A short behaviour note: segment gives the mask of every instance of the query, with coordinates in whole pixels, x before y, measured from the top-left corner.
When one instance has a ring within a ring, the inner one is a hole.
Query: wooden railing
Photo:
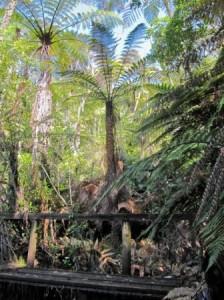
[[[48,220],[58,220],[56,221],[68,220],[69,222],[80,221],[99,221],[118,222],[122,222],[122,270],[123,274],[130,274],[131,258],[131,229],[130,222],[139,222],[148,225],[154,220],[158,217],[158,214],[128,214],[124,213],[110,214],[88,214],[66,213],[47,212],[43,213],[6,213],[0,212],[0,221],[26,220],[32,223],[29,242],[27,261],[27,266],[33,267],[35,259],[36,254],[37,242],[37,225],[39,221]],[[185,220],[191,220],[193,215],[185,214],[177,214],[173,217],[176,221]]]
[[[81,221],[96,220],[119,221],[125,221],[146,222],[150,222],[154,220],[158,217],[158,214],[148,214],[144,213],[140,214],[130,214],[125,213],[107,214],[89,214],[67,213],[46,212],[42,213],[19,213],[21,212],[13,213],[6,213],[0,212],[0,220],[24,220],[26,219],[32,221],[36,220],[39,221],[47,219],[54,220],[74,220]],[[189,214],[177,214],[173,217],[176,221],[181,220],[190,220],[193,216]]]

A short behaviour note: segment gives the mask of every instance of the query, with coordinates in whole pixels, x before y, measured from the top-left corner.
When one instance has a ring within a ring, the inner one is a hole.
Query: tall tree
[[[59,49],[62,56],[61,48],[73,55],[69,59],[69,55],[65,56],[68,57],[67,66],[75,61],[73,60],[82,58],[81,49],[83,43],[77,37],[74,32],[77,31],[80,27],[85,28],[89,26],[92,21],[96,21],[114,25],[119,23],[120,19],[112,13],[108,13],[103,11],[92,10],[87,12],[80,13],[77,9],[79,1],[62,0],[52,1],[46,1],[32,1],[29,5],[24,2],[17,9],[25,19],[28,27],[32,35],[36,38],[36,42],[38,43],[37,52],[41,66],[40,76],[38,82],[36,98],[33,104],[32,116],[31,120],[33,143],[33,161],[34,165],[40,163],[40,153],[46,155],[49,142],[49,133],[51,125],[52,99],[52,95],[50,90],[50,86],[52,77],[51,66],[52,59],[60,61],[60,59],[57,55]],[[73,32],[65,36],[65,31],[69,30]]]
[[[91,50],[95,67],[92,73],[76,70],[72,72],[75,81],[84,86],[87,90],[87,94],[88,98],[103,101],[105,105],[106,155],[106,180],[107,184],[111,184],[116,176],[116,163],[117,159],[116,154],[116,119],[115,110],[116,102],[133,89],[139,78],[139,68],[143,63],[144,60],[140,60],[135,62],[137,58],[136,53],[140,43],[145,38],[146,26],[142,24],[137,25],[129,34],[126,39],[122,50],[117,53],[118,42],[115,38],[112,32],[108,30],[104,27],[98,24],[94,24],[92,29]]]

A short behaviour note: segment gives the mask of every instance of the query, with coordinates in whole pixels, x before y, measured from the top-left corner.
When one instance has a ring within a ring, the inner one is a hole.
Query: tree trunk
[[[107,185],[111,184],[116,176],[116,168],[115,147],[115,120],[113,104],[111,100],[106,102],[106,130],[106,177],[106,181]]]
[[[19,164],[18,160],[19,148],[19,142],[16,136],[16,132],[14,132],[11,136],[10,141],[7,143],[8,147],[9,172],[8,189],[9,210],[15,212],[17,209],[19,200],[23,199],[23,194],[21,188],[20,190],[19,177]],[[23,94],[24,94],[26,90],[24,82],[21,82],[16,90],[16,98],[13,106],[11,110],[11,114],[16,116],[21,108],[21,98]],[[17,36],[18,41],[21,37],[21,33],[19,29],[16,30]],[[24,79],[28,79],[28,75],[24,73]],[[16,2],[15,0],[15,4],[16,6]]]
[[[15,10],[17,2],[17,0],[9,0],[9,2],[5,9],[5,11],[2,21],[0,28],[1,31],[5,30],[8,26],[10,22],[12,16]]]
[[[42,72],[39,81],[38,85],[38,89],[35,101],[33,105],[31,119],[32,133],[33,142],[32,155],[34,167],[40,158],[41,154],[46,154],[48,149],[49,141],[49,133],[51,125],[52,101],[52,94],[49,87],[51,80],[51,73],[47,70]]]
[[[19,191],[19,183],[18,164],[18,143],[13,143],[13,142],[9,144],[9,180],[8,195],[10,211],[11,211],[15,212],[17,208],[17,195]]]
[[[49,176],[49,170],[47,162],[47,153],[49,145],[49,134],[51,127],[52,100],[52,94],[50,90],[51,75],[49,70],[44,70],[41,74],[38,85],[38,88],[34,104],[33,104],[31,120],[32,132],[33,145],[32,150],[32,166],[33,184],[34,188],[41,190],[42,186],[41,183],[45,182],[49,185],[48,178],[43,170],[43,168],[47,171]],[[49,220],[43,220],[44,238],[44,244],[47,248],[48,242]],[[42,213],[48,211],[48,204],[44,196],[40,192],[40,209]],[[48,63],[47,58],[45,63]]]

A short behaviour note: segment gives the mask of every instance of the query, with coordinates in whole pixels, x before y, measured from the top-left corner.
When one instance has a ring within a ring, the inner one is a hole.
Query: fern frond
[[[98,82],[95,77],[88,73],[83,71],[77,70],[73,70],[75,71],[70,71],[63,73],[63,74],[68,81],[74,80],[80,84],[84,87],[88,89],[93,93],[92,96],[98,97],[98,100],[102,100],[105,101],[107,100],[107,96],[106,95],[102,90]]]
[[[129,26],[135,23],[144,16],[148,22],[152,22],[158,15],[159,11],[161,7],[161,2],[157,0],[149,0],[143,2],[139,1],[138,5],[133,5],[127,6],[124,10],[122,14],[122,17],[126,26]]]
[[[224,249],[224,208],[222,207],[206,225],[205,227],[201,229],[200,233],[200,237],[206,250],[208,251],[209,257],[209,261],[208,265],[207,270],[216,262],[219,256],[223,253]]]
[[[145,38],[146,30],[146,26],[144,23],[140,23],[129,33],[124,43],[123,50],[121,54],[120,61],[124,64],[126,63],[129,57],[129,54],[131,51],[139,49],[141,42]]]
[[[138,60],[139,61],[130,64],[126,70],[125,68],[122,72],[122,62],[120,68],[119,77],[114,87],[114,94],[116,94],[117,90],[119,90],[122,85],[127,83],[131,83],[141,77],[141,73],[144,73],[144,71],[146,67],[147,61],[148,63],[149,57],[147,56],[143,58]],[[150,75],[153,76],[154,76],[156,72],[159,72],[154,68],[150,68]],[[149,77],[149,73],[148,71],[148,75]]]
[[[210,202],[214,192],[218,193],[215,198],[215,203],[213,203],[213,208],[216,204],[217,198],[221,191],[217,191],[216,188],[216,184],[219,177],[220,171],[223,168],[224,164],[224,158],[221,150],[219,155],[216,161],[210,176],[209,176],[204,193],[203,194],[201,204],[198,210],[196,217],[197,222],[197,226],[207,218],[210,210],[211,208],[211,204]],[[208,209],[207,211],[208,207],[209,205],[209,211]]]
[[[97,24],[93,24],[92,28],[91,47],[93,54],[94,61],[97,67],[98,71],[98,72],[103,74],[103,79],[105,83],[108,95],[111,95],[112,87],[112,80],[113,62],[115,58],[115,52],[117,45],[117,41],[114,37],[113,33],[109,30],[104,27],[104,26]]]

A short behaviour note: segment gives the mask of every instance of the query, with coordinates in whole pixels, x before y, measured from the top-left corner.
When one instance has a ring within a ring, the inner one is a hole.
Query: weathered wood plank
[[[124,213],[114,214],[90,214],[62,213],[58,213],[54,212],[52,213],[0,213],[0,220],[27,220],[27,219],[31,221],[36,220],[54,219],[55,220],[71,220],[83,221],[92,220],[123,221],[127,221],[144,222],[146,223],[155,220],[158,216],[158,214],[128,214]],[[191,220],[193,215],[188,214],[176,214],[174,217],[175,220]]]
[[[83,276],[89,280],[94,279],[94,280],[105,281],[112,280],[115,282],[123,283],[124,282],[131,284],[133,283],[142,284],[152,284],[156,286],[157,285],[171,286],[175,287],[177,284],[180,285],[182,284],[182,279],[174,276],[162,277],[156,277],[152,278],[144,277],[145,278],[127,276],[119,275],[105,275],[100,273],[84,272],[75,272],[70,270],[56,269],[51,268],[49,269],[41,269],[35,268],[37,269],[17,268],[10,268],[12,269],[7,268],[7,265],[4,265],[4,268],[1,269],[5,271],[12,270],[16,270],[16,272],[22,274],[27,273],[27,269],[29,273],[30,274],[44,276],[47,274],[45,273],[50,273],[52,276],[57,277],[64,276],[70,278],[79,278]]]
[[[144,278],[134,278],[123,276],[115,276],[99,274],[79,273],[75,273],[63,271],[45,270],[15,269],[17,270],[4,270],[0,272],[0,282],[4,282],[37,286],[57,288],[59,287],[73,289],[81,291],[87,291],[101,293],[127,295],[143,297],[150,299],[160,299],[169,292],[172,288],[180,285],[180,280],[159,279],[155,280]]]

